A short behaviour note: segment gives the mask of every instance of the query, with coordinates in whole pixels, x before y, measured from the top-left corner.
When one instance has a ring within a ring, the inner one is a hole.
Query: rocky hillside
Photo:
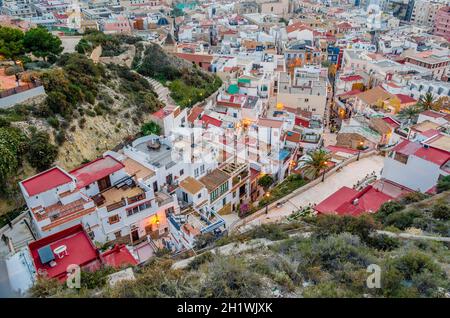
[[[150,115],[165,105],[160,101],[149,80],[127,66],[129,59],[123,64],[120,59],[109,58],[113,63],[94,63],[88,56],[95,45],[105,45],[108,57],[121,56],[127,53],[126,48],[134,47],[127,52],[136,52],[137,56],[128,55],[133,61],[133,65],[145,76],[159,78],[160,65],[167,65],[174,75],[180,67],[185,83],[185,93],[194,92],[195,96],[185,103],[178,98],[182,106],[188,106],[209,96],[222,84],[214,77],[195,68],[189,63],[167,54],[160,48],[128,38],[105,38],[98,34],[88,34],[77,48],[80,53],[62,54],[55,64],[47,68],[33,70],[33,74],[43,82],[47,95],[46,97],[34,99],[10,109],[0,111],[0,127],[7,126],[11,129],[17,129],[26,136],[31,137],[30,127],[48,133],[48,141],[58,147],[54,163],[66,169],[74,168],[87,160],[92,160],[108,149],[112,149],[130,140],[140,133],[142,125],[150,120]],[[29,176],[47,167],[34,167],[28,164],[25,156],[17,157],[18,167],[11,167],[5,162],[5,176],[0,172],[0,180],[6,190],[0,192],[0,214],[15,206],[22,205],[21,196],[18,190],[17,181]],[[123,41],[122,45],[118,44],[118,40]]]

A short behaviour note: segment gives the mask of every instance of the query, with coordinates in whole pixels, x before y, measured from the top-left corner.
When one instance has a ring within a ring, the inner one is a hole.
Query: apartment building
[[[170,194],[156,191],[142,181],[152,175],[152,171],[143,167],[133,160],[126,157],[115,158],[108,154],[73,170],[68,172],[59,167],[54,167],[19,183],[22,193],[33,218],[33,227],[41,238],[68,228],[77,224],[82,224],[92,240],[102,243],[119,239],[134,243],[149,234],[160,236],[168,231],[166,216],[167,211],[178,209],[177,201]]]
[[[449,70],[450,57],[449,59],[447,50],[431,50],[423,52],[418,52],[406,51],[403,55],[404,59],[404,63],[412,69],[416,71],[423,76],[429,76],[436,80],[441,80],[445,76]]]
[[[293,76],[285,72],[280,72],[278,80],[277,99],[277,103],[280,103],[287,107],[298,108],[296,109],[313,112],[311,114],[322,116],[324,115],[328,94],[328,82],[326,74],[325,75],[319,67],[304,67],[295,69]]]
[[[417,0],[414,2],[414,6],[412,10],[410,22],[419,26],[423,26],[432,27],[434,23],[436,15],[440,9],[448,4],[450,2],[447,0]]]
[[[439,179],[450,174],[450,136],[438,132],[422,142],[416,141],[405,140],[395,146],[385,160],[384,167],[380,176],[415,191],[425,192],[432,191]]]
[[[449,42],[450,38],[450,6],[444,6],[446,7],[441,7],[436,14],[434,20],[434,25],[433,34],[446,38]]]

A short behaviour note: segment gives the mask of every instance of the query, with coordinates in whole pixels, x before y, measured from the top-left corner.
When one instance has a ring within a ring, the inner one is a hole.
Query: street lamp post
[[[267,216],[268,213],[268,207],[270,203],[268,201],[265,207],[265,212]],[[264,195],[268,198],[270,197],[270,192],[268,192]]]
[[[359,161],[360,157],[361,149],[363,145],[363,144],[362,140],[359,144],[357,158],[356,160]]]
[[[324,182],[325,179],[326,167],[325,167],[322,175],[322,180],[320,181]],[[326,161],[325,160],[324,165],[326,166],[328,162]]]

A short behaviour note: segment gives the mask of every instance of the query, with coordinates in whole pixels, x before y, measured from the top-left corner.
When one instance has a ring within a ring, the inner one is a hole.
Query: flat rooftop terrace
[[[148,156],[149,163],[156,167],[160,167],[169,165],[173,162],[172,157],[172,148],[165,144],[161,143],[160,147],[156,148],[157,147],[152,148],[149,143],[150,142],[145,141],[138,144],[134,146],[135,149],[143,153]]]
[[[72,264],[75,264],[81,266],[86,266],[93,262],[96,262],[98,257],[96,249],[83,229],[81,225],[78,225],[33,242],[29,244],[30,251],[34,265],[38,274],[47,273],[48,278],[55,278],[64,279],[66,276],[67,267]],[[54,259],[55,265],[51,267],[50,263],[42,263],[38,250],[47,246],[49,246]],[[54,254],[54,250],[61,246],[66,246],[67,253],[61,258]]]

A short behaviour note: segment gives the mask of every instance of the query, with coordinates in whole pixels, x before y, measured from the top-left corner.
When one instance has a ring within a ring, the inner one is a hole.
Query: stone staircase
[[[13,244],[15,251],[18,251],[25,247],[27,247],[30,242],[34,241],[34,240],[30,233],[27,237],[23,238],[20,239],[22,240],[16,241],[15,242],[13,238]]]
[[[171,97],[170,96],[170,90],[154,79],[153,78],[145,77],[149,82],[152,86],[154,90],[158,95],[158,99],[166,105],[171,104],[171,105],[175,105],[175,103]]]

